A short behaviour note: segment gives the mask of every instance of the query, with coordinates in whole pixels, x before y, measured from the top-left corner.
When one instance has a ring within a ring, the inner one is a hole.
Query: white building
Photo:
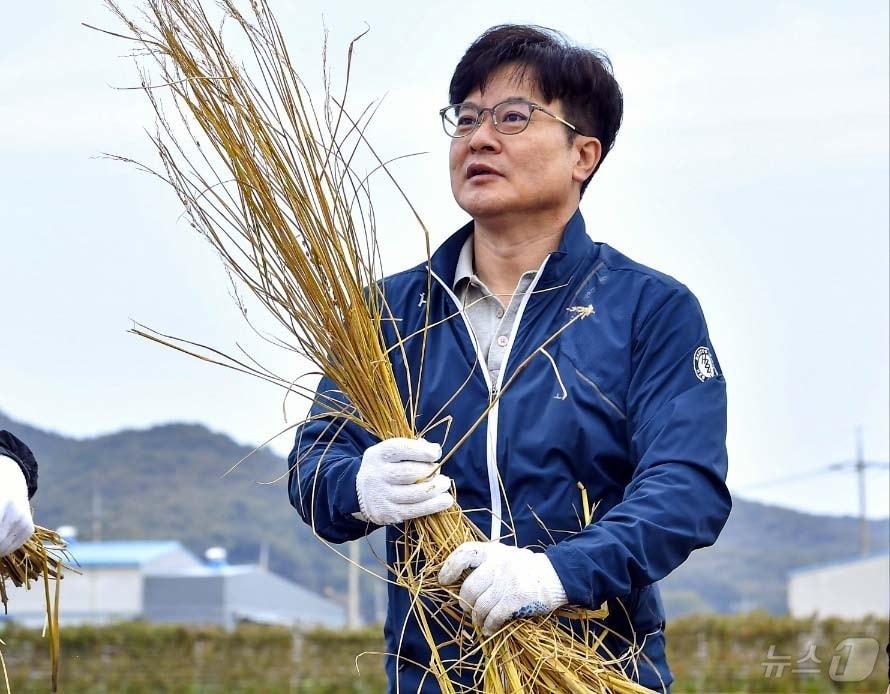
[[[883,553],[869,557],[803,568],[789,572],[788,585],[788,604],[791,615],[797,617],[808,617],[815,613],[822,617],[834,617],[846,619],[857,619],[870,615],[886,618],[890,616],[890,553]]]
[[[103,623],[140,617],[144,614],[144,579],[146,575],[201,567],[201,562],[177,541],[133,541],[81,542],[73,541],[68,546],[72,568],[64,573],[64,577],[60,584],[60,609],[59,620],[61,624]],[[9,598],[7,618],[29,626],[42,627],[46,616],[45,595],[42,584],[32,585],[32,589],[16,588],[7,582]],[[54,590],[54,582],[50,582],[50,590]]]

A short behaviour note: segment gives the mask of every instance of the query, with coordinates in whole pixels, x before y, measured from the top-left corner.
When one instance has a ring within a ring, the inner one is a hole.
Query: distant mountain
[[[848,516],[838,517],[803,513],[785,508],[735,498],[732,512],[715,546],[693,553],[689,560],[662,581],[662,589],[666,604],[673,615],[709,608],[719,612],[733,612],[763,609],[773,613],[787,612],[786,577],[790,570],[813,564],[857,558],[859,554],[859,519]],[[890,546],[890,519],[869,521],[871,551],[887,551]]]
[[[225,546],[231,563],[257,563],[263,542],[268,546],[270,569],[320,593],[344,593],[346,586],[346,562],[319,542],[288,502],[285,478],[271,484],[266,483],[287,474],[287,461],[267,451],[259,451],[224,478],[224,472],[250,451],[225,436],[198,425],[172,424],[141,430],[129,430],[89,439],[70,439],[19,423],[0,413],[0,429],[6,428],[31,446],[39,463],[39,490],[34,499],[35,521],[44,526],[74,525],[82,539],[166,539],[178,539],[199,557],[210,546]],[[372,611],[380,601],[373,589],[376,581],[362,578],[368,620],[377,617]],[[372,567],[380,565],[365,547],[365,563]],[[382,549],[382,538],[374,538],[378,554]]]
[[[0,429],[8,429],[28,443],[39,461],[40,488],[35,503],[37,522],[45,526],[76,525],[82,539],[92,539],[97,532],[103,539],[178,539],[200,556],[208,546],[226,546],[232,563],[257,561],[262,543],[268,543],[271,569],[316,591],[340,594],[346,587],[346,562],[315,538],[288,503],[285,479],[266,484],[286,473],[286,461],[266,451],[259,451],[227,476],[221,476],[250,450],[200,425],[172,424],[141,430],[129,430],[89,439],[72,439],[13,421],[0,412]],[[816,516],[736,498],[730,518],[716,546],[695,552],[687,562],[661,583],[669,616],[694,611],[730,612],[761,608],[777,614],[786,611],[785,580],[790,568],[857,556],[858,520],[851,517]],[[380,614],[380,581],[361,579],[365,617],[372,620]],[[872,550],[890,547],[890,520],[870,521]],[[382,553],[382,539],[377,532],[369,547],[364,545],[363,564],[380,568],[372,552]]]

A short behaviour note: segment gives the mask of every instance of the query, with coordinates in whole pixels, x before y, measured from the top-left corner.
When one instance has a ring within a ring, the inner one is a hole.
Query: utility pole
[[[866,514],[866,495],[865,472],[865,463],[863,453],[862,433],[861,428],[857,428],[857,455],[855,463],[855,468],[858,478],[859,500],[860,528],[860,548],[861,556],[866,557],[869,553],[869,532]]]
[[[101,541],[102,509],[102,503],[101,492],[97,480],[95,471],[92,476],[91,531],[91,538],[93,542]]]
[[[359,627],[359,580],[360,542],[357,540],[349,543],[348,583],[347,618],[347,626],[351,629],[355,629]]]
[[[830,472],[852,470],[858,474],[859,540],[860,554],[864,557],[868,556],[870,539],[869,532],[869,525],[866,513],[866,480],[865,473],[867,468],[886,470],[890,469],[890,462],[882,461],[868,461],[864,459],[861,427],[857,427],[856,456],[855,460],[840,462],[812,469],[808,471],[748,486],[745,490],[770,486],[784,485],[812,478],[813,476]]]
[[[270,551],[270,546],[268,540],[262,540],[260,543],[258,559],[258,566],[265,571],[269,571],[269,567],[270,563],[269,559]]]
[[[827,470],[838,470],[851,469],[857,473],[858,480],[859,510],[859,535],[860,555],[864,557],[868,556],[870,550],[869,546],[870,542],[868,522],[866,512],[866,479],[865,472],[867,468],[887,469],[890,463],[884,462],[872,462],[864,460],[861,426],[857,430],[856,457],[855,461],[836,463],[828,466]]]

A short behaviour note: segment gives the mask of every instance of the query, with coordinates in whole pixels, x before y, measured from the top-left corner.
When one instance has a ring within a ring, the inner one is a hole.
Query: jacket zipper
[[[490,535],[491,539],[498,539],[500,535],[501,500],[497,472],[497,403],[489,412],[487,419],[486,442],[486,465],[492,509],[492,525]],[[497,396],[498,390],[491,380],[487,368],[487,361],[482,353],[475,335],[464,311],[462,303],[453,291],[436,273],[431,271],[433,276],[443,288],[447,295],[451,298],[460,314],[475,350],[478,362],[488,389],[490,402]]]
[[[494,484],[492,488],[492,528],[490,537],[492,541],[500,540],[502,521],[502,515],[500,489],[497,477],[497,439],[499,408],[499,400],[493,406],[489,414],[489,423],[494,425],[493,443],[489,441],[489,446],[495,446],[490,460],[489,477],[494,477]],[[543,261],[523,296],[513,323],[499,372],[497,382],[491,392],[494,399],[500,392],[509,361],[510,356],[521,321],[528,302],[535,289],[549,258],[549,253]]]
[[[492,383],[488,372],[487,361],[481,351],[477,340],[459,299],[450,287],[433,271],[432,274],[453,301],[461,316],[476,352],[478,362],[482,369],[484,379],[489,389],[490,402],[496,399],[500,391],[514,341],[527,303],[536,286],[549,258],[549,253],[543,261],[530,285],[525,292],[515,317],[496,384]],[[492,523],[489,537],[493,541],[498,541],[501,535],[502,517],[502,509],[497,459],[499,401],[493,404],[487,416],[486,449],[486,461],[491,503]]]

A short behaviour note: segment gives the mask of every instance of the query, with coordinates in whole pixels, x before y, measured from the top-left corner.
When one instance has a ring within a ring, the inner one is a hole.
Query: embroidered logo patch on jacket
[[[695,351],[693,359],[694,370],[698,379],[703,382],[708,379],[716,376],[717,374],[709,348],[704,346],[700,346]]]

